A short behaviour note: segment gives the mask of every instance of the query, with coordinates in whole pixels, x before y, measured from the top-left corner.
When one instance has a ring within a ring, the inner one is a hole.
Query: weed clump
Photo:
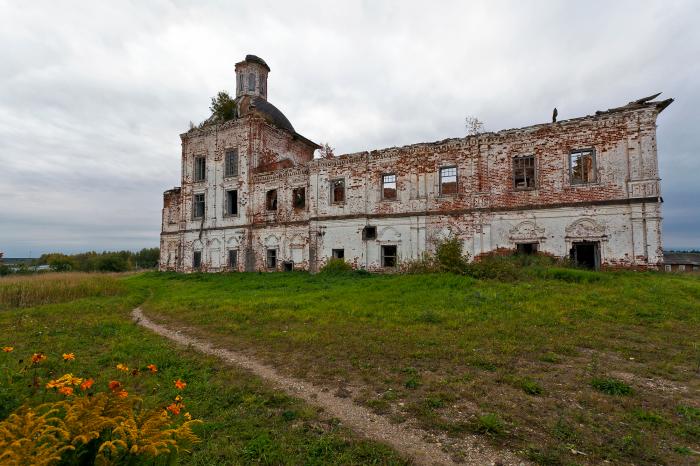
[[[499,436],[505,434],[505,427],[503,421],[496,414],[488,413],[477,418],[473,425],[473,430],[477,433]]]
[[[320,269],[320,273],[331,275],[338,275],[351,273],[353,270],[352,266],[343,259],[333,258],[328,260],[324,266]]]
[[[631,387],[625,383],[619,380],[611,378],[594,378],[591,382],[591,386],[595,389],[603,393],[614,396],[628,396],[633,394],[633,391]]]

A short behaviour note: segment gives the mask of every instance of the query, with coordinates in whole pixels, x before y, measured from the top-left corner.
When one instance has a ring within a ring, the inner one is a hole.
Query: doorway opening
[[[531,243],[518,243],[516,246],[516,250],[518,254],[525,255],[529,255],[536,254],[538,250],[538,243],[535,242]]]
[[[582,242],[573,242],[570,254],[572,260],[576,265],[593,270],[598,270],[600,267],[599,246],[599,242],[593,242],[586,241]]]

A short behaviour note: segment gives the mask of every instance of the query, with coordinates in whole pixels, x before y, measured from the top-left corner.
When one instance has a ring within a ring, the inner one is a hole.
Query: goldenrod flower
[[[120,363],[116,365],[116,368],[121,371],[128,372],[129,370],[129,368],[125,365]]]
[[[64,361],[74,360],[75,358],[75,357],[74,353],[64,353],[62,356]]]
[[[157,365],[151,364],[150,363],[147,367],[152,373],[156,373],[158,370],[156,366]]]
[[[43,361],[47,359],[47,357],[42,353],[34,353],[32,356],[31,360],[32,364],[35,364]]]
[[[2,351],[8,353],[13,351],[14,349],[14,348],[10,346],[6,346],[2,348]]]
[[[187,384],[183,381],[180,379],[179,379],[175,381],[175,386],[177,389],[182,390],[186,387]]]

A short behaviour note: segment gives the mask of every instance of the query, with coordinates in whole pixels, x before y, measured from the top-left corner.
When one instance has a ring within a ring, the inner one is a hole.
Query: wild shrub
[[[633,391],[631,387],[625,383],[619,380],[611,378],[595,378],[590,381],[592,387],[600,392],[615,396],[628,396],[633,394]]]
[[[505,427],[503,422],[497,414],[490,413],[477,417],[473,424],[473,429],[476,433],[494,435],[498,436],[505,433]]]
[[[352,272],[353,270],[352,266],[343,259],[333,258],[328,260],[320,270],[320,274],[321,273],[329,275],[346,274]]]
[[[509,255],[509,256],[498,254],[487,254],[480,257],[475,261],[469,264],[466,270],[467,275],[480,279],[493,279],[503,281],[515,281],[523,276],[522,268],[517,263],[515,256]]]
[[[464,273],[467,269],[469,263],[469,259],[468,255],[463,253],[462,248],[462,243],[457,237],[444,240],[438,243],[436,249],[435,257],[442,271],[460,274]]]

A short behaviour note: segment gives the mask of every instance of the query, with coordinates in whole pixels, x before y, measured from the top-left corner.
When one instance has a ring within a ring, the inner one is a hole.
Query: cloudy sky
[[[287,115],[297,130],[314,141],[328,141],[341,153],[463,136],[465,115],[477,115],[491,131],[548,121],[555,105],[562,119],[588,114],[658,92],[677,101],[659,117],[658,142],[664,204],[665,247],[700,247],[700,57],[700,1],[623,2],[515,1],[351,1],[345,2],[189,1],[0,1],[0,248],[9,256],[37,256],[43,252],[141,248],[158,245],[162,191],[179,184],[180,133],[208,116],[209,98],[221,89],[234,90],[234,64],[250,52],[264,58],[271,67],[268,98]]]

